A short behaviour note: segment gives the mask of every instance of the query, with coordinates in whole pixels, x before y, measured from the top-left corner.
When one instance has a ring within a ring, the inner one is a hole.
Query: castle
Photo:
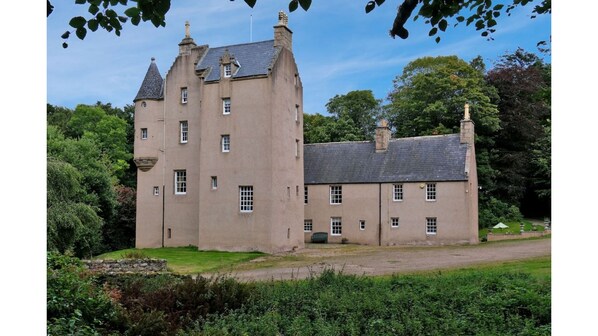
[[[179,44],[179,54],[163,79],[153,59],[135,99],[135,132],[134,159],[138,169],[136,231],[136,248],[195,245],[201,250],[278,252],[302,248],[314,232],[327,232],[330,242],[346,241],[374,245],[478,243],[477,181],[474,144],[474,126],[466,106],[460,134],[392,139],[390,130],[384,121],[378,126],[375,141],[303,145],[303,94],[301,78],[292,53],[292,31],[288,28],[288,17],[281,11],[272,40],[212,48],[206,45],[197,45],[191,37],[187,23],[185,36]]]

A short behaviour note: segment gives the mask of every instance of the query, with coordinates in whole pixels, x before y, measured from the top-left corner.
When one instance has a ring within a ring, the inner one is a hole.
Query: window
[[[213,190],[217,189],[218,185],[217,178],[217,176],[211,176],[211,189]]]
[[[181,121],[180,124],[180,143],[187,143],[188,141],[188,121]]]
[[[224,67],[224,77],[231,77],[232,73],[232,69],[231,64],[225,64]]]
[[[341,217],[332,217],[331,220],[331,235],[335,235],[337,236],[342,234],[342,224]]]
[[[436,183],[429,183],[427,184],[426,185],[426,200],[429,201],[435,201],[436,199]]]
[[[298,123],[299,119],[299,105],[295,105],[295,121],[297,121]]]
[[[437,218],[435,217],[430,217],[426,218],[426,234],[431,235],[436,235],[437,231]]]
[[[399,226],[399,218],[397,217],[392,217],[391,220],[391,227],[394,228],[398,228]]]
[[[186,194],[186,183],[187,181],[186,170],[178,170],[174,172],[174,188],[175,194],[180,195]]]
[[[393,187],[393,201],[402,201],[403,199],[403,185],[401,184],[395,184]]]
[[[186,104],[188,101],[188,91],[186,87],[185,88],[181,88],[181,103]]]
[[[229,115],[231,111],[231,102],[230,98],[225,98],[221,101],[223,101],[223,114],[225,115]]]
[[[311,232],[313,228],[313,224],[311,219],[305,219],[304,222],[304,232]]]
[[[296,139],[296,143],[295,156],[298,158],[300,155],[300,140]]]
[[[170,239],[172,238],[172,232],[171,228],[168,228],[167,231],[167,238]]]
[[[141,128],[141,139],[145,139],[144,140],[148,138],[148,132],[147,128]]]
[[[228,135],[222,135],[221,138],[221,144],[222,152],[229,152],[230,150],[230,136]]]
[[[239,187],[240,195],[240,211],[243,212],[252,212],[253,210],[253,186],[241,186]]]
[[[359,226],[360,230],[365,230],[365,226],[366,222],[365,220],[360,220],[359,222]]]
[[[330,186],[330,204],[341,204],[342,202],[342,186]]]
[[[159,196],[159,188],[158,186],[154,186],[153,189],[153,195],[155,196]]]
[[[306,186],[304,186],[304,204],[308,204],[308,187]]]

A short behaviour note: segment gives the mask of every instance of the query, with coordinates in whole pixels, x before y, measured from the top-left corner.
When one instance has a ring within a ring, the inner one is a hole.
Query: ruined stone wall
[[[166,260],[160,259],[122,259],[120,260],[83,260],[84,265],[91,271],[109,274],[128,273],[158,273],[167,271],[167,264]]]

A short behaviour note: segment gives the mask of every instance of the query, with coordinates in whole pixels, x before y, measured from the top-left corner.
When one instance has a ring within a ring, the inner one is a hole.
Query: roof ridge
[[[225,45],[217,47],[208,47],[208,49],[221,49],[230,47],[243,46],[247,45],[263,43],[270,42],[274,42],[274,40],[272,39],[270,40],[259,41],[253,42],[241,43],[237,44]]]

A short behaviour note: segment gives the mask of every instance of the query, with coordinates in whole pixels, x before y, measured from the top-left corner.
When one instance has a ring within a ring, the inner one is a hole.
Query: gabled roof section
[[[196,71],[204,71],[205,81],[207,82],[220,80],[220,59],[226,51],[234,58],[239,68],[232,76],[232,78],[239,78],[263,75],[268,75],[270,70],[280,51],[280,47],[274,47],[274,40],[265,41],[243,44],[226,46],[214,48],[210,48],[202,59],[198,63],[196,67]]]
[[[461,144],[459,134],[429,136],[395,139],[391,139],[387,151],[379,153],[375,152],[375,141],[310,144],[304,145],[304,168],[305,184],[370,183],[445,181],[459,181],[468,180],[465,171],[465,163],[467,148],[467,144]]]
[[[141,86],[134,100],[134,101],[142,99],[158,99],[162,98],[163,79],[160,74],[160,73],[153,57],[151,62]]]

